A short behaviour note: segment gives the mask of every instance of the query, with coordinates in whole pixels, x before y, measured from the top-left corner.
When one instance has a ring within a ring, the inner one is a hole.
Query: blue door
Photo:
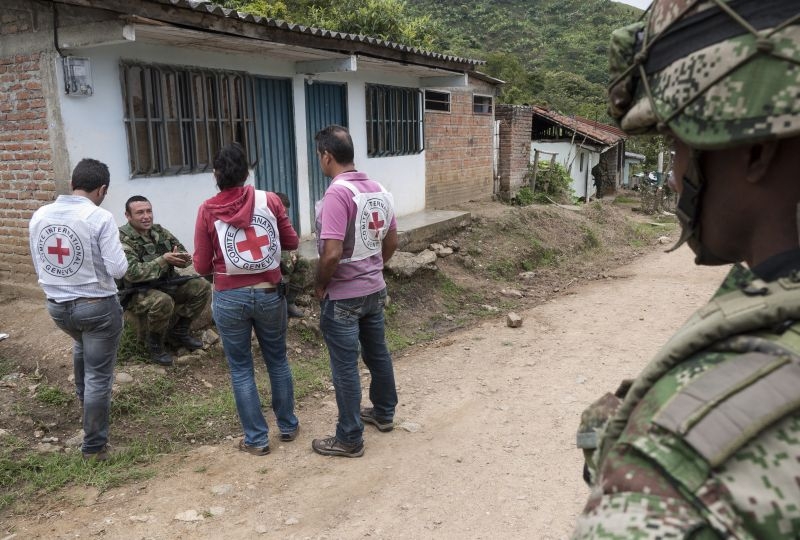
[[[256,78],[256,119],[260,135],[258,161],[255,174],[255,184],[258,189],[286,193],[291,204],[288,214],[295,228],[298,226],[297,181],[296,152],[293,113],[292,84],[291,79]]]
[[[323,197],[329,181],[322,172],[317,158],[314,137],[319,130],[331,124],[336,124],[347,127],[347,96],[345,84],[321,83],[315,81],[313,84],[306,83],[305,90],[307,117],[309,178],[310,198],[312,213],[316,202]]]

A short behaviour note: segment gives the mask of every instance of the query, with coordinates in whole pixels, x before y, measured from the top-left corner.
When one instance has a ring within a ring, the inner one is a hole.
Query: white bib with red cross
[[[34,233],[36,239],[34,256],[38,257],[39,282],[44,285],[60,286],[69,285],[84,285],[98,282],[92,254],[91,232],[87,220],[97,207],[93,205],[83,205],[76,212],[73,210],[61,215],[55,214],[39,222]]]
[[[226,267],[226,274],[255,274],[278,268],[280,264],[281,251],[277,223],[277,219],[267,205],[267,193],[256,189],[254,211],[250,226],[243,228],[238,228],[219,220],[214,222]]]
[[[353,200],[356,205],[356,216],[354,234],[353,253],[349,258],[341,259],[339,263],[345,263],[359,261],[380,253],[383,240],[388,233],[390,224],[394,214],[394,202],[392,194],[387,191],[379,184],[381,191],[364,193],[360,192],[351,182],[340,179],[333,182],[347,188],[353,195]]]

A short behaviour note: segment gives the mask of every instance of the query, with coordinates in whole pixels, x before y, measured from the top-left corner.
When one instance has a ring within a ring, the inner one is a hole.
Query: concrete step
[[[397,218],[399,245],[398,249],[404,251],[419,251],[425,249],[431,242],[444,241],[454,231],[468,225],[471,220],[470,212],[462,211],[426,210]],[[301,241],[298,252],[301,257],[311,261],[318,260],[317,246],[315,237]]]

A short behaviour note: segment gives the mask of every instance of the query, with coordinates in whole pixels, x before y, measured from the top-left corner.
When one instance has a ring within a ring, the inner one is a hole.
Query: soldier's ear
[[[754,184],[759,182],[765,178],[776,154],[779,145],[779,141],[768,141],[751,145],[749,149],[749,156],[748,165],[745,178],[747,182]]]

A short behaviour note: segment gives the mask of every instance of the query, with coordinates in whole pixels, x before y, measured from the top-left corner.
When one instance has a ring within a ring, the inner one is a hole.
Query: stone
[[[44,431],[42,430],[35,430],[33,434],[34,438],[40,439],[41,438],[44,436]]]
[[[520,280],[528,282],[534,280],[536,276],[536,272],[532,271],[525,271],[527,272],[522,272],[517,275]]]
[[[189,354],[176,357],[173,362],[177,365],[184,366],[189,365],[197,361],[198,359],[196,356]]]
[[[469,255],[465,255],[459,261],[465,269],[473,269],[478,265],[473,257]]]
[[[224,514],[226,509],[223,507],[217,506],[213,506],[208,509],[208,513],[213,516],[217,516],[222,515]]]
[[[671,243],[671,239],[667,236],[662,236],[657,239],[657,243],[663,245]]]
[[[130,521],[147,523],[151,520],[151,516],[146,514],[144,515],[132,515],[128,518]]]
[[[265,534],[269,532],[269,528],[265,525],[263,524],[259,524],[254,529],[257,534]]]
[[[76,432],[76,434],[66,440],[64,443],[65,446],[71,448],[80,447],[82,444],[84,436],[84,431],[81,429]]]
[[[202,340],[205,344],[212,345],[217,343],[220,339],[218,334],[210,329],[208,329],[203,332],[202,336]]]
[[[194,509],[190,509],[180,513],[176,514],[174,518],[175,520],[187,522],[201,521],[205,518]]]
[[[220,484],[212,487],[211,492],[216,495],[224,495],[228,494],[233,491],[233,486],[230,484]]]
[[[513,298],[523,298],[524,294],[519,290],[515,289],[502,289],[500,292],[501,295],[506,297]]]
[[[453,254],[453,252],[452,248],[448,248],[446,247],[436,251],[436,255],[441,258],[443,258]]]
[[[61,447],[47,442],[45,443],[40,443],[35,446],[34,449],[36,452],[44,454],[49,453],[56,453],[61,451]]]
[[[399,427],[407,432],[414,433],[418,432],[421,428],[420,424],[408,421],[404,421],[406,422],[401,423]]]
[[[517,328],[522,326],[523,318],[517,314],[513,312],[509,312],[507,316],[507,320],[506,322],[508,327],[513,328]]]
[[[299,519],[295,517],[290,517],[284,521],[284,524],[289,526],[298,524],[299,523]]]
[[[430,243],[429,249],[435,252],[437,252],[445,247],[440,243],[432,243],[431,245]]]
[[[499,312],[499,308],[494,306],[484,304],[484,305],[480,306],[485,310],[491,312]]]
[[[390,260],[385,265],[386,269],[395,275],[410,277],[419,271],[424,269],[431,270],[437,270],[436,264],[437,256],[435,252],[426,249],[416,255],[408,252],[396,252]]]
[[[453,250],[453,252],[457,252],[460,251],[460,245],[458,241],[453,239],[452,239],[445,242],[445,246]]]
[[[133,382],[134,378],[130,374],[123,372],[117,372],[115,375],[115,383],[120,384],[128,384]]]

